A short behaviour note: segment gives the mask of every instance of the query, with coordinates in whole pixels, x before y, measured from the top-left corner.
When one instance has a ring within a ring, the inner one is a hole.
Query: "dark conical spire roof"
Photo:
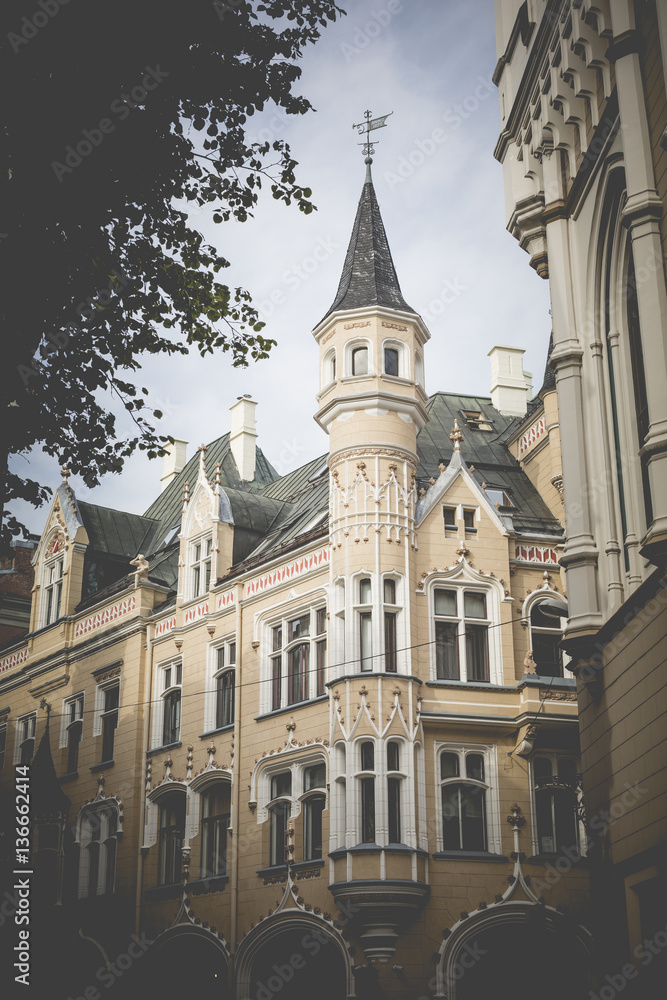
[[[555,369],[551,358],[554,348],[553,332],[551,332],[543,381],[539,394],[556,388],[556,380]]]
[[[336,297],[325,318],[335,311],[360,308],[377,305],[412,313],[413,309],[404,300],[397,277],[373,185],[369,165],[352,232]]]
[[[32,761],[30,773],[33,807],[35,818],[42,818],[55,813],[67,814],[70,806],[70,800],[61,788],[57,777],[50,746],[49,715],[47,715],[47,724],[38,748]]]

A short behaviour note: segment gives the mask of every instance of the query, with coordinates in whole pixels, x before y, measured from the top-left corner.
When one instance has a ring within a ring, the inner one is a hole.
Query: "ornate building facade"
[[[665,563],[667,556],[667,316],[665,253],[667,178],[667,5],[659,0],[548,0],[495,0],[499,62],[494,76],[500,92],[502,129],[495,153],[504,168],[508,227],[530,256],[531,266],[550,283],[553,324],[553,352],[561,425],[563,476],[568,535],[560,562],[565,569],[569,601],[564,643],[578,682],[585,807],[594,833],[590,860],[594,926],[600,945],[598,983],[642,997],[662,995],[667,916],[667,772],[665,712],[667,708]]]
[[[559,564],[565,543],[559,412],[551,362],[535,397],[518,348],[494,347],[490,397],[425,392],[429,331],[401,292],[371,179],[369,164],[336,299],[313,333],[320,349],[319,372],[312,372],[317,421],[329,436],[329,452],[280,478],[257,446],[253,401],[243,396],[232,407],[231,429],[186,461],[185,443],[177,441],[166,463],[161,493],[142,517],[77,500],[65,469],[36,552],[30,632],[0,651],[0,719],[5,735],[3,789],[11,788],[15,766],[29,767],[37,746],[32,848],[43,894],[37,931],[64,959],[49,966],[49,979],[73,998],[169,987],[170,995],[252,998],[477,998],[508,977],[547,998],[588,996],[591,938],[588,928],[587,831],[582,810],[575,679],[560,646],[559,602],[567,600]],[[565,849],[568,867],[554,867]]]

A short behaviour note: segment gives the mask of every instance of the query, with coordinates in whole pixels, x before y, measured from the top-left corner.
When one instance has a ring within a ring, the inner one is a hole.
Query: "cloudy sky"
[[[281,136],[290,142],[301,182],[311,187],[318,211],[309,216],[265,198],[249,222],[214,225],[205,211],[194,217],[203,234],[233,263],[224,280],[249,289],[267,325],[263,333],[279,342],[268,359],[243,370],[233,369],[225,356],[149,359],[142,373],[152,407],[164,411],[163,432],[189,441],[188,458],[200,442],[212,440],[229,429],[229,408],[239,395],[249,392],[257,402],[258,443],[281,474],[328,450],[326,437],[315,423],[318,353],[311,333],[334,299],[364,177],[363,156],[353,127],[369,108],[375,116],[393,112],[386,129],[379,130],[373,169],[375,187],[404,297],[425,320],[433,336],[426,349],[426,389],[488,395],[490,384],[489,348],[499,343],[525,347],[524,367],[533,373],[535,391],[540,387],[550,329],[548,286],[529,266],[527,256],[506,231],[502,171],[492,154],[500,127],[497,92],[491,81],[496,59],[492,0],[338,0],[348,13],[307,52],[298,89],[308,97],[317,111],[301,118],[285,118],[270,109],[251,120],[250,133],[259,140]],[[128,462],[123,476],[109,476],[92,492],[72,478],[76,495],[91,502],[142,513],[158,491],[162,463],[139,455]],[[18,460],[15,468],[54,487],[60,482],[57,464],[39,452]],[[47,508],[15,510],[35,533],[42,530]]]

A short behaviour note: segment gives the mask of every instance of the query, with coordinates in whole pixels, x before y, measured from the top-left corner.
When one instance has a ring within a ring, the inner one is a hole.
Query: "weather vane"
[[[377,140],[371,142],[369,139],[370,132],[376,129],[386,126],[386,120],[393,112],[373,119],[371,110],[367,110],[364,115],[365,121],[353,125],[352,127],[357,129],[358,134],[365,135],[365,142],[358,145],[363,146],[363,153],[366,158],[366,162],[370,163]]]

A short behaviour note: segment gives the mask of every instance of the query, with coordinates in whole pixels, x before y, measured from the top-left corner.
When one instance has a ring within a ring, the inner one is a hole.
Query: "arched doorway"
[[[246,938],[238,963],[238,1000],[345,1000],[350,994],[349,990],[351,971],[344,944],[324,923],[288,917],[258,927],[251,938]]]
[[[177,926],[160,935],[144,954],[139,956],[123,978],[118,980],[110,992],[109,997],[117,995],[125,1000],[145,1000],[149,996],[176,997],[194,996],[199,1000],[226,1000],[230,996],[228,985],[227,958],[221,945],[213,935],[193,927]]]
[[[535,904],[507,904],[507,908],[471,921],[469,927],[462,927],[444,957],[447,995],[451,1000],[481,1000],[501,995],[506,991],[538,995],[541,1000],[586,1000],[589,994],[587,952],[579,927],[554,911]]]

